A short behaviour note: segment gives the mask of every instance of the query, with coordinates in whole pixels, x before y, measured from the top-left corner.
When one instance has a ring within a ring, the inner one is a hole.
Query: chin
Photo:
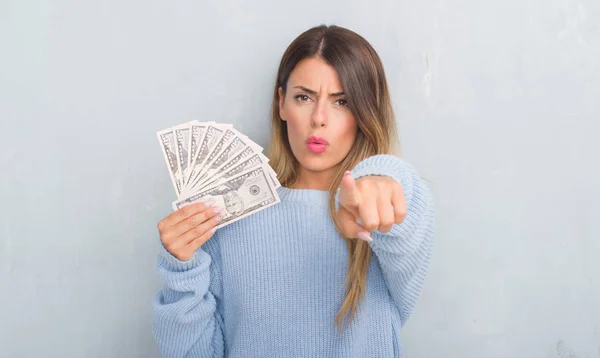
[[[312,158],[304,156],[305,157],[298,158],[300,165],[306,169],[311,171],[318,172],[330,169],[338,164],[333,162],[332,163],[331,159],[321,158]]]

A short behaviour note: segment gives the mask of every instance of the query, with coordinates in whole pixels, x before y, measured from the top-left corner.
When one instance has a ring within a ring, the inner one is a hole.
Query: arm
[[[378,259],[389,291],[400,313],[402,324],[406,322],[410,315],[421,292],[423,283],[427,272],[434,243],[434,207],[430,191],[411,165],[399,158],[392,155],[376,155],[359,162],[352,171],[353,177],[357,179],[369,175],[377,175],[390,177],[400,184],[403,190],[407,207],[406,215],[402,223],[393,225],[391,230],[386,233],[376,231],[371,234],[372,240],[370,244]]]
[[[153,300],[153,332],[162,354],[165,358],[178,357],[204,357],[209,358],[224,357],[223,320],[217,308],[221,295],[221,285],[219,268],[220,264],[216,235],[197,250],[192,258],[187,261],[180,261],[162,247],[158,256],[157,265],[158,273],[164,285]]]

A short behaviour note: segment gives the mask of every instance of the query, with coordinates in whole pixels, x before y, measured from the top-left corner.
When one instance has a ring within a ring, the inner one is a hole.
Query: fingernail
[[[357,234],[357,238],[367,242],[371,242],[373,240],[369,234],[370,233],[364,232],[358,232]]]
[[[216,217],[215,215],[215,220],[217,223],[221,221],[222,220],[222,216],[221,215],[217,215]]]
[[[208,200],[203,203],[208,207],[209,207],[215,204],[215,200],[211,198],[211,199]]]
[[[346,171],[345,170],[344,175],[349,175],[352,173],[350,171]]]
[[[213,212],[216,213],[220,213],[223,209],[220,207],[216,206],[214,207],[213,208]]]

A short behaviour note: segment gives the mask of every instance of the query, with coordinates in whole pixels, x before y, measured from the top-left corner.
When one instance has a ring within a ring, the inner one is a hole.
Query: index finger
[[[168,226],[173,226],[202,211],[206,209],[214,204],[214,199],[210,199],[206,201],[202,201],[189,205],[185,206],[179,209],[168,216],[165,220],[165,224]]]
[[[357,215],[358,213],[357,209],[360,202],[359,194],[358,190],[356,186],[356,182],[352,175],[350,171],[346,171],[341,181],[339,191],[339,201],[340,205],[350,211],[353,215]]]

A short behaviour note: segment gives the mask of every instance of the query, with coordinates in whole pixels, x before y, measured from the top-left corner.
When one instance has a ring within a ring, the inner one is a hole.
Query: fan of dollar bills
[[[157,132],[159,143],[178,199],[173,202],[173,209],[176,210],[186,205],[201,201],[212,199],[224,210],[220,213],[221,219],[216,228],[222,227],[280,202],[276,189],[281,186],[275,173],[269,165],[267,157],[262,154],[263,148],[233,128],[232,124],[192,121],[172,127]]]

